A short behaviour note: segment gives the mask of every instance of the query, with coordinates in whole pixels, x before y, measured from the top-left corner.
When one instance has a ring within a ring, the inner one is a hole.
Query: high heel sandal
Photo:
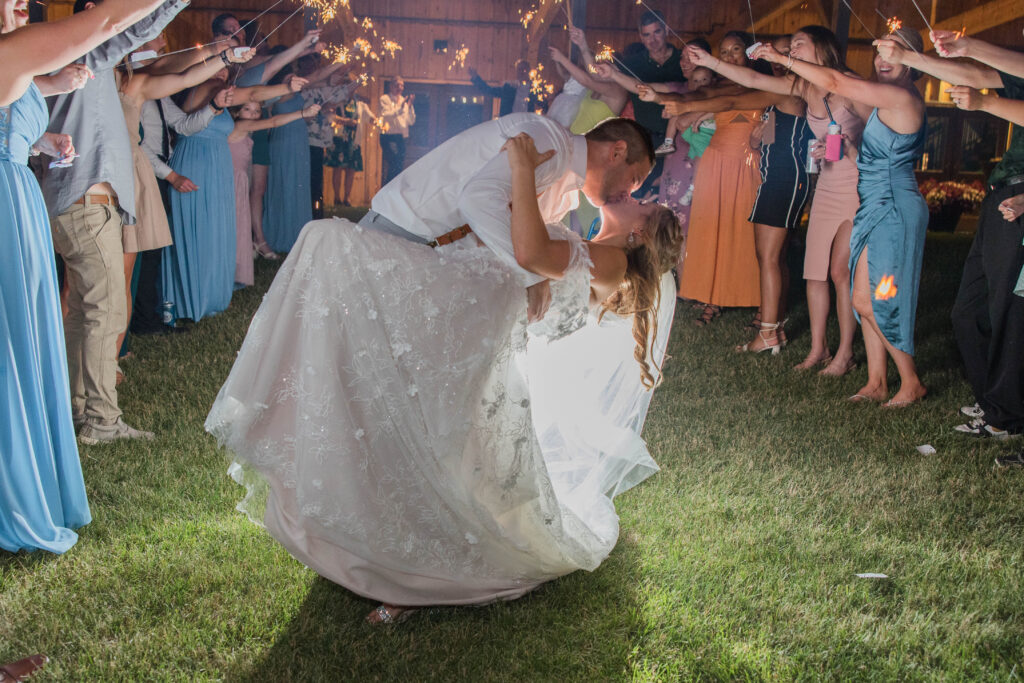
[[[413,613],[417,611],[415,608],[404,608],[382,604],[368,614],[366,618],[367,623],[374,625],[397,624],[406,621]]]
[[[708,326],[713,320],[721,315],[721,308],[714,305],[709,304],[705,305],[701,314],[694,322],[700,327]]]
[[[765,345],[761,348],[751,348],[752,341],[734,348],[738,352],[750,352],[754,353],[769,352],[774,356],[779,354],[782,348],[778,335],[778,331],[781,326],[781,323],[769,323],[761,322],[758,332],[758,336]]]
[[[254,255],[259,256],[267,260],[275,261],[280,259],[279,255],[271,250],[269,246],[266,242],[261,242],[254,245]]]

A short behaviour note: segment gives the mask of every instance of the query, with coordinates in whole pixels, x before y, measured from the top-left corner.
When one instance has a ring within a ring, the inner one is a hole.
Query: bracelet
[[[230,67],[232,63],[230,61],[227,56],[227,54],[228,50],[225,50],[220,53],[220,57],[223,62],[225,65]]]
[[[789,57],[786,67],[787,72],[792,70],[793,61],[793,57],[791,53],[788,55],[788,59]]]

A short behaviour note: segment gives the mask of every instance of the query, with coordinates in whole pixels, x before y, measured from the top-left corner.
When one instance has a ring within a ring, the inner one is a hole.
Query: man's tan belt
[[[468,225],[464,225],[442,235],[426,244],[433,248],[446,245],[459,240],[472,233],[472,229]]]

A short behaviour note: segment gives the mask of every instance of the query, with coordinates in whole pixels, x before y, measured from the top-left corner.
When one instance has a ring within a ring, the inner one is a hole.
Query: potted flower
[[[963,212],[974,212],[980,205],[985,195],[984,187],[980,181],[967,182],[949,181],[940,181],[929,179],[920,184],[919,189],[928,206],[930,215],[928,230],[953,232]]]

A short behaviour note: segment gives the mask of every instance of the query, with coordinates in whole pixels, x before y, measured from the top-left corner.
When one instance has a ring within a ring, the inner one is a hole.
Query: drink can
[[[806,162],[805,168],[807,173],[818,173],[820,169],[820,164],[818,159],[813,158],[811,152],[817,143],[816,139],[812,138],[808,142]]]
[[[176,323],[175,305],[172,301],[164,301],[160,308],[162,324],[172,326]]]

